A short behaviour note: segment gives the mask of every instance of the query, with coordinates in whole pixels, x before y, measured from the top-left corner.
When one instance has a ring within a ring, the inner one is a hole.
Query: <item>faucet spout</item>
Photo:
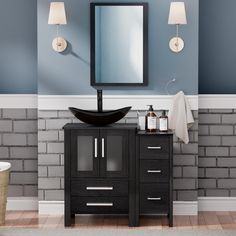
[[[102,112],[103,110],[103,95],[102,90],[97,90],[97,104],[98,112]]]

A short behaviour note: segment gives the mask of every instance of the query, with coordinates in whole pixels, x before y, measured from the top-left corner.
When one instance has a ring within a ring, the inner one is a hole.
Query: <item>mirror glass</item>
[[[147,72],[146,63],[147,45],[145,21],[146,21],[145,12],[145,4],[134,5],[122,4],[105,4],[107,5],[94,3],[91,7],[91,39],[92,43],[91,52],[91,59],[92,63],[91,70],[91,85],[146,85],[146,70]]]

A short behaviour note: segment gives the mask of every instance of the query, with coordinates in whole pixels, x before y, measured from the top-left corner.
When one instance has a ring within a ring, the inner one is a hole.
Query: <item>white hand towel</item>
[[[182,91],[181,91],[174,96],[172,104],[168,114],[169,118],[169,128],[173,130],[174,131],[176,136],[182,140],[185,144],[189,144],[189,139],[188,130],[194,123],[194,121],[191,109],[187,99]]]

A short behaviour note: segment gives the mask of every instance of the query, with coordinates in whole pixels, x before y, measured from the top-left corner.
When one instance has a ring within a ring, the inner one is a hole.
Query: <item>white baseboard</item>
[[[199,197],[198,200],[198,211],[236,211],[236,197]]]
[[[7,210],[12,211],[33,211],[38,210],[38,198],[36,197],[9,197],[7,200]]]
[[[197,201],[193,201],[189,202],[185,201],[175,201],[173,204],[173,211],[174,215],[197,215],[198,209],[198,205]],[[60,215],[64,214],[64,201],[39,201],[39,214],[45,214]]]

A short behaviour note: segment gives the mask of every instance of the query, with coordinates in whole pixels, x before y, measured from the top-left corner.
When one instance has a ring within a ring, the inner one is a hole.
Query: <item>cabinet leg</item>
[[[169,227],[173,227],[173,215],[171,214],[168,215],[169,221]]]

